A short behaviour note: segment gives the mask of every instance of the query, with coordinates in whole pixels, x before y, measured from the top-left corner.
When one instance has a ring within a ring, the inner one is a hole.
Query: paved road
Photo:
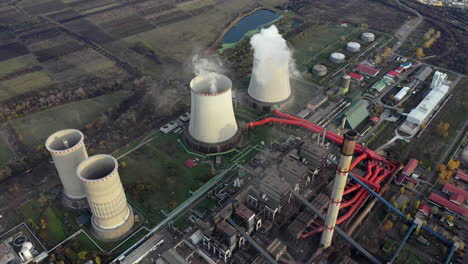
[[[392,50],[395,52],[406,40],[409,35],[422,23],[424,18],[423,17],[418,11],[407,6],[400,2],[400,0],[395,0],[396,3],[402,7],[413,13],[417,16],[415,23],[411,23],[414,21],[409,21],[404,24],[395,34],[395,36],[399,41],[393,46]]]

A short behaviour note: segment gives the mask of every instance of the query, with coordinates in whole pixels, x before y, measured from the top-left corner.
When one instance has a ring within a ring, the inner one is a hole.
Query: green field
[[[8,146],[6,142],[4,141],[3,137],[0,137],[0,168],[4,164],[10,160],[14,157],[14,154]]]
[[[46,72],[42,71],[38,71],[36,72],[31,72],[9,80],[3,81],[0,85],[0,101],[8,99],[19,95],[46,87],[54,82],[50,76]]]
[[[120,103],[127,98],[131,96],[132,92],[124,90],[109,95],[105,95],[94,98],[66,104],[39,112],[11,121],[9,122],[15,130],[22,142],[26,145],[32,147],[43,144],[48,135],[58,130],[68,128],[75,128],[80,129],[97,118],[109,108]]]
[[[0,77],[7,75],[22,69],[26,68],[31,67],[37,64],[37,61],[33,55],[29,54],[27,55],[21,56],[4,61],[0,62]]]

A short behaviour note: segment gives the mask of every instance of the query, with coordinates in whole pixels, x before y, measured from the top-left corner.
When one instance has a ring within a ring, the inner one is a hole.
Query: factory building
[[[227,262],[229,258],[231,258],[234,250],[239,246],[245,245],[245,240],[243,237],[239,237],[239,235],[234,227],[229,224],[223,219],[216,224],[213,232],[208,235],[204,235],[202,241],[203,245],[208,251],[210,253],[217,256],[218,258]]]
[[[296,192],[301,189],[305,187],[309,184],[311,180],[307,166],[291,157],[292,156],[287,156],[289,157],[285,157],[279,167],[280,175],[286,179]]]
[[[356,70],[360,72],[369,76],[374,77],[380,72],[379,70],[364,64],[360,64],[356,66]]]
[[[400,185],[404,184],[405,180],[409,180],[412,181],[410,178],[416,168],[418,167],[419,161],[415,159],[410,159],[400,174],[394,180],[396,184]]]
[[[432,90],[429,93],[419,104],[416,108],[415,108],[408,114],[407,119],[400,127],[400,131],[401,131],[410,135],[414,135],[422,124],[427,121],[432,114],[438,107],[447,93],[449,89],[448,85],[443,84],[446,79],[446,75],[441,75],[436,72],[431,85]],[[442,80],[438,79],[442,77]]]
[[[324,147],[323,143],[313,141],[309,139],[305,139],[299,150],[299,155],[307,160],[307,165],[310,171],[315,175],[319,172],[319,170],[325,166],[327,162],[327,157],[329,153],[328,149]],[[320,141],[320,136],[316,138]]]
[[[431,74],[433,70],[431,67],[425,65],[420,67],[414,76],[414,78],[420,81],[425,81]]]
[[[345,111],[344,111],[342,115],[346,118],[346,125],[348,128],[355,129],[365,120],[367,120],[369,116],[369,113],[367,109],[367,101],[363,100],[360,100],[351,106]]]
[[[83,184],[77,176],[76,171],[77,166],[83,161],[88,158],[88,156],[84,142],[84,135],[79,130],[71,129],[66,129],[55,132],[46,139],[45,145],[46,149],[50,152],[62,184],[63,188],[62,202],[66,207],[74,209],[82,209],[88,207],[88,204],[86,200],[86,193]]]
[[[217,73],[208,73],[196,77],[190,82],[191,92],[191,110],[189,127],[185,134],[185,141],[188,146],[197,151],[205,153],[215,153],[225,151],[237,147],[241,139],[241,135],[235,118],[232,101],[232,96],[231,92],[232,84],[231,80],[225,76]]]
[[[351,72],[347,74],[354,80],[357,81],[363,81],[364,79],[365,78],[361,75],[353,72]]]
[[[94,234],[97,238],[103,241],[112,241],[120,238],[126,235],[132,227],[134,222],[134,217],[133,210],[127,202],[125,194],[118,171],[118,163],[116,159],[109,155],[95,155],[80,163],[77,169],[77,174],[83,183],[89,205],[92,215],[91,221]]]
[[[290,203],[292,197],[291,190],[291,186],[284,178],[280,178],[278,174],[270,173],[256,183],[256,187],[248,194],[247,201],[248,204],[260,211],[262,215],[269,219],[275,219],[276,216],[286,204]]]
[[[254,230],[258,229],[258,228],[261,224],[261,220],[259,220],[260,222],[256,222],[256,214],[251,210],[241,203],[238,203],[234,205],[234,212],[232,217],[236,223],[245,228],[245,232],[250,235]]]
[[[0,264],[18,264],[20,263],[19,259],[17,255],[13,249],[8,243],[4,242],[2,243],[0,243]]]
[[[394,96],[394,100],[397,102],[401,101],[408,93],[410,91],[410,87],[406,86],[404,87]]]

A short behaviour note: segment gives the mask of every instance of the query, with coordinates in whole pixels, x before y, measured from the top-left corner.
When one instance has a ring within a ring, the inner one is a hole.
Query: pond
[[[261,26],[269,23],[277,19],[282,15],[269,10],[261,9],[243,18],[232,28],[228,31],[224,37],[222,42],[226,44],[227,43],[236,43],[241,40],[244,35],[250,31],[257,29]]]

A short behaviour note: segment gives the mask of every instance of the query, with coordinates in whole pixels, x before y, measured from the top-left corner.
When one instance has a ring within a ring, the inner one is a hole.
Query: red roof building
[[[364,78],[362,75],[351,72],[347,74],[353,79],[358,81],[362,81]]]
[[[375,116],[372,116],[370,119],[371,122],[376,123],[380,120],[379,117]]]
[[[411,176],[411,175],[417,167],[419,163],[419,161],[415,159],[410,159],[401,173],[408,177]]]
[[[387,75],[385,76],[396,77],[399,73],[393,70],[391,70],[385,74]]]
[[[429,216],[430,212],[431,212],[431,208],[427,205],[423,204],[421,204],[418,209],[418,211],[421,211],[425,216]]]
[[[468,209],[456,204],[451,202],[443,197],[434,193],[431,193],[429,196],[429,200],[436,204],[437,204],[446,208],[453,212],[458,214],[464,217],[467,216],[468,216]]]
[[[452,202],[456,204],[461,205],[464,203],[464,198],[462,194],[459,193],[455,193],[451,195],[449,199]]]
[[[448,194],[458,194],[462,195],[462,196],[465,200],[468,199],[468,191],[467,191],[449,183],[446,183],[444,186],[442,191]]]
[[[400,72],[404,71],[404,67],[400,66],[394,70],[398,73],[402,73]]]
[[[356,66],[356,69],[361,73],[371,76],[375,76],[380,72],[379,70],[369,66],[362,64],[360,64]]]
[[[455,176],[455,179],[461,180],[465,182],[468,182],[468,175],[462,171],[460,170],[458,170]]]

